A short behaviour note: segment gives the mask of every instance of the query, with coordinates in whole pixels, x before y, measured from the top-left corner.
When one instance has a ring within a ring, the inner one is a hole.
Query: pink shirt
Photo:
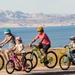
[[[50,44],[51,46],[51,42],[48,37],[45,33],[40,33],[42,34],[38,34],[32,41],[39,39],[40,40],[42,39],[44,40],[40,43],[47,45]],[[44,38],[45,39],[43,39],[43,38]]]

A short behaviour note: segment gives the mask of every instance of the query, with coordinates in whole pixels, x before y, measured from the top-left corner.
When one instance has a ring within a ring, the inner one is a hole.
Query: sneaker
[[[45,59],[44,64],[49,64],[49,62],[50,61],[46,60]]]

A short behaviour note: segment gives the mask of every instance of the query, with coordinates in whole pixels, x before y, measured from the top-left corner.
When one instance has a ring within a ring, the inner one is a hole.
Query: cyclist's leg
[[[68,56],[71,61],[72,59],[72,53],[73,55],[72,50],[68,50],[66,53]]]
[[[43,55],[42,48],[43,50],[43,45],[42,44],[38,44],[40,45],[38,46],[41,53],[41,55]]]
[[[4,52],[4,56],[7,61],[8,59],[8,54],[9,50],[5,50]]]
[[[71,57],[74,58],[75,58],[75,50],[72,50],[70,53]]]
[[[44,58],[46,57],[46,54],[48,50],[50,47],[50,45],[44,45],[43,43],[43,46]]]
[[[47,50],[50,48],[50,45],[47,45],[43,44],[43,49],[42,50],[44,58],[46,57]]]

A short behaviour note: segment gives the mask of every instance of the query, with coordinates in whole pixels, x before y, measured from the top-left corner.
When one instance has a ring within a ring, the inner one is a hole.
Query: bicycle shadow
[[[40,73],[35,73],[29,75],[66,75],[75,74],[75,71],[67,72],[68,71],[64,72],[52,72]]]
[[[21,74],[22,75],[68,75],[75,74],[75,71],[64,71],[60,72],[41,72],[43,73],[39,72],[34,73],[32,72],[33,73]]]

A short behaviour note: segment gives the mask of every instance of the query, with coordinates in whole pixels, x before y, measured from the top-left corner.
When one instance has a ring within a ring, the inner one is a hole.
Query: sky
[[[22,11],[26,13],[38,13],[51,14],[75,14],[75,0],[0,0],[0,10],[7,10],[18,11]]]

